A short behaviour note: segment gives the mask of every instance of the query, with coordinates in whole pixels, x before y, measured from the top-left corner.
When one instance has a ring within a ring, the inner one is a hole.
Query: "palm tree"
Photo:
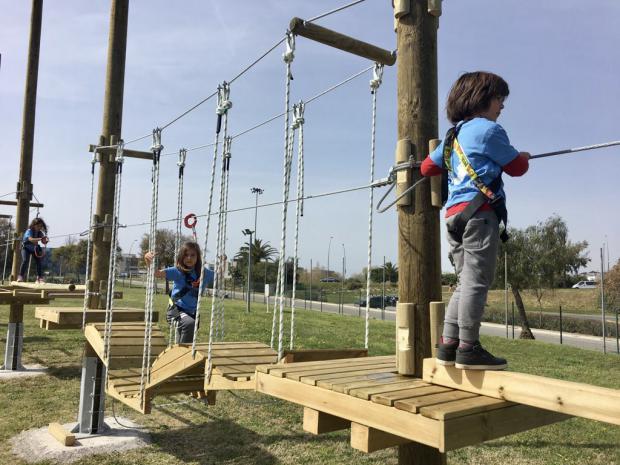
[[[391,262],[386,262],[385,265],[385,275],[386,281],[392,282],[393,283],[398,281],[398,267]]]
[[[269,242],[264,242],[260,239],[255,239],[250,247],[248,242],[241,246],[234,258],[240,262],[247,262],[248,253],[248,249],[251,249],[252,263],[257,263],[262,260],[267,261],[271,261],[278,253],[277,249],[271,246]]]

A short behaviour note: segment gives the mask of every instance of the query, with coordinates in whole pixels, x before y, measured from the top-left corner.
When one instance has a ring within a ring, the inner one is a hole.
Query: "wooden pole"
[[[395,54],[387,50],[382,49],[376,46],[312,23],[304,21],[303,19],[296,17],[290,21],[289,29],[293,33],[338,49],[348,52],[379,63],[390,66],[394,64],[396,60]]]
[[[18,275],[21,262],[21,234],[27,229],[29,218],[29,208],[33,190],[31,182],[32,174],[33,150],[39,59],[42,17],[43,0],[33,0],[32,5],[30,34],[23,116],[19,179],[17,184],[15,234],[11,280],[16,279]],[[17,370],[21,368],[21,350],[23,334],[22,330],[23,322],[23,304],[10,304],[9,317],[9,327],[7,335],[7,350],[11,345],[12,349],[5,354],[5,369]],[[8,356],[10,351],[13,356]]]
[[[106,81],[104,104],[103,126],[101,139],[102,145],[111,145],[111,135],[120,140],[122,121],[122,117],[128,17],[128,0],[112,0],[110,20]],[[96,214],[96,219],[98,223],[106,222],[111,230],[111,220],[113,212],[115,173],[115,165],[106,157],[102,157],[99,174]],[[96,291],[100,291],[102,281],[108,283],[109,259],[111,251],[111,235],[99,228],[94,235],[93,247],[92,280]],[[103,308],[105,301],[96,296],[90,302],[89,308]]]
[[[396,352],[399,373],[422,377],[423,359],[431,356],[431,344],[429,306],[431,301],[441,301],[439,211],[431,206],[430,183],[422,183],[416,189],[410,205],[398,205],[399,303],[397,307],[397,322],[407,323],[407,327],[397,326]],[[403,1],[394,3],[400,8],[395,10],[398,54],[397,71],[398,140],[411,140],[416,160],[422,161],[427,154],[429,140],[436,138],[438,133],[437,68],[437,38],[438,18],[427,12],[427,0],[410,0],[403,10]],[[446,456],[435,449],[416,442],[399,446],[399,464],[440,465],[446,463]]]

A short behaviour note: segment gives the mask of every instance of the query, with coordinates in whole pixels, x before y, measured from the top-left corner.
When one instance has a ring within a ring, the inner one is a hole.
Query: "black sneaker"
[[[456,353],[458,345],[458,342],[450,344],[446,344],[442,343],[437,344],[436,363],[443,366],[451,366],[455,365]]]
[[[493,356],[493,355],[483,348],[479,342],[476,342],[470,350],[457,349],[456,354],[456,368],[468,370],[503,370],[507,368],[507,360],[503,358]]]

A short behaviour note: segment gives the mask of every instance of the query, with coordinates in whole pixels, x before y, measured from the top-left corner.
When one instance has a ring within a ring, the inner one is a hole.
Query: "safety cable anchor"
[[[155,154],[159,153],[163,150],[163,146],[161,143],[161,137],[162,129],[158,127],[154,129],[153,130],[153,135],[152,133],[153,140],[152,147],[151,145],[151,150]],[[154,156],[154,160],[155,162],[155,158]]]
[[[293,104],[293,118],[292,129],[297,129],[305,123],[304,113],[305,107],[304,101],[300,100],[298,104]]]
[[[383,75],[384,65],[379,63],[375,62],[373,70],[373,79],[370,80],[371,93],[373,93],[379,88],[382,83],[382,79]]]
[[[285,63],[289,64],[294,60],[295,54],[294,56],[295,48],[295,36],[290,30],[286,30],[286,51],[282,56]]]
[[[179,166],[181,168],[185,167],[186,158],[187,154],[187,149],[183,148],[182,147],[179,151],[179,161],[177,162],[177,166]]]
[[[217,89],[218,95],[218,102],[216,112],[218,115],[222,115],[226,114],[229,109],[233,106],[232,102],[230,99],[230,84],[224,80],[220,86],[219,84]]]

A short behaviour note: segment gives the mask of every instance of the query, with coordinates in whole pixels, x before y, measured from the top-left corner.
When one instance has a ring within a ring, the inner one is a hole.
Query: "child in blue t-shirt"
[[[22,239],[22,244],[21,255],[22,261],[19,274],[17,278],[17,282],[23,282],[27,273],[28,265],[31,258],[35,260],[37,274],[36,283],[40,284],[45,282],[43,275],[42,264],[44,254],[43,249],[40,244],[47,244],[48,240],[47,233],[48,228],[45,222],[42,218],[37,217],[32,220],[28,228],[25,232]]]
[[[422,162],[421,171],[424,176],[438,175],[447,170],[448,178],[448,192],[446,218],[448,238],[459,282],[453,293],[446,311],[442,340],[438,345],[437,364],[455,366],[462,369],[499,370],[507,368],[507,360],[494,356],[484,349],[479,342],[479,330],[489,288],[494,278],[500,234],[498,229],[501,221],[506,228],[507,214],[501,173],[505,172],[511,176],[521,176],[528,170],[530,153],[519,152],[511,145],[504,129],[496,122],[504,106],[504,100],[509,94],[508,83],[498,75],[481,71],[463,74],[452,87],[446,105],[448,119],[454,126],[440,145]],[[451,146],[445,147],[446,139]],[[502,240],[508,239],[501,233]]]
[[[170,305],[167,312],[167,320],[169,324],[177,322],[177,339],[179,343],[192,343],[193,337],[202,266],[203,268],[199,244],[193,242],[185,242],[180,248],[177,254],[175,266],[155,271],[155,277],[164,278],[174,283],[170,295]],[[205,267],[202,288],[213,285],[214,277],[213,271]],[[154,252],[147,252],[144,258],[149,266],[154,257]]]

